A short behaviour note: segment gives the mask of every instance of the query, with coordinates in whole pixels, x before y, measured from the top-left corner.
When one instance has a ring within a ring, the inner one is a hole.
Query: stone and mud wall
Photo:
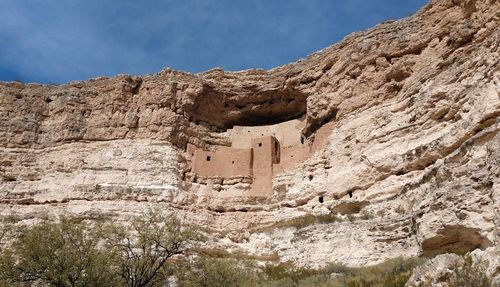
[[[211,181],[229,182],[236,177],[251,178],[251,187],[245,195],[253,197],[269,197],[273,195],[273,179],[278,175],[286,171],[290,171],[298,167],[326,144],[331,131],[330,124],[326,124],[317,131],[315,137],[306,141],[302,132],[305,122],[298,120],[290,120],[285,122],[272,125],[246,127],[236,126],[230,131],[232,140],[231,147],[221,146],[209,146],[208,150],[188,144],[185,155],[188,160],[190,177],[186,178],[191,184],[197,184],[200,177],[204,179],[201,185]],[[236,185],[239,181],[232,181]],[[248,189],[245,185],[244,189]]]

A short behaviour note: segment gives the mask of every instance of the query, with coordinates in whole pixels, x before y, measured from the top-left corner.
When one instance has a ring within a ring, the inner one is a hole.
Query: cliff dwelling
[[[305,119],[295,119],[272,125],[256,126],[235,126],[227,132],[231,138],[231,146],[212,146],[208,149],[203,149],[188,143],[186,151],[190,167],[189,177],[187,179],[204,192],[218,192],[225,191],[225,195],[232,196],[239,195],[243,196],[268,197],[273,194],[273,178],[278,175],[296,168],[324,145],[331,130],[330,124],[325,125],[316,132],[315,136],[308,140],[302,134],[305,124]]]

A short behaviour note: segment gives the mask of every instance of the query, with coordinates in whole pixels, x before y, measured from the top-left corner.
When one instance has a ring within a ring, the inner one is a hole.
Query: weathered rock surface
[[[480,265],[486,275],[492,278],[492,286],[500,286],[500,246],[493,246],[495,247],[490,247],[484,250],[476,249],[471,253],[473,265]]]
[[[481,249],[500,244],[500,152],[499,118],[500,112],[500,2],[495,0],[433,0],[413,16],[397,21],[383,23],[366,32],[354,33],[338,43],[297,62],[267,71],[257,70],[230,72],[215,69],[196,75],[166,69],[157,74],[140,77],[122,75],[112,78],[99,78],[59,86],[0,82],[0,216],[16,215],[22,219],[68,213],[91,218],[109,216],[123,220],[152,206],[160,207],[210,231],[209,247],[248,253],[262,259],[287,261],[306,266],[321,266],[329,262],[338,262],[353,266],[377,263],[388,258]],[[226,130],[236,125],[271,124],[301,117],[306,117],[305,137],[313,138],[317,129],[331,122],[331,135],[326,145],[297,168],[274,178],[274,195],[269,198],[246,198],[197,193],[196,185],[183,180],[188,167],[184,150],[188,142],[205,149],[215,145],[229,146],[231,142]],[[316,223],[305,227],[294,223],[305,216],[335,215],[339,220]]]
[[[424,265],[420,267],[415,268],[412,275],[404,287],[415,287],[422,286],[422,284],[426,284],[423,286],[447,287],[451,287],[449,284],[450,278],[455,269],[465,264],[464,260],[461,256],[454,254],[443,254],[439,255],[432,259]]]
[[[476,282],[466,282],[473,286],[480,286],[475,284],[479,284],[480,276],[485,276],[491,279],[491,286],[500,286],[500,248],[497,246],[488,248],[483,251],[478,249],[471,253],[471,262],[466,262],[467,258],[454,254],[441,254],[430,260],[422,266],[415,268],[412,275],[405,286],[408,287],[431,286],[436,287],[455,287],[451,278],[454,276],[464,276],[467,280],[472,281],[475,277]],[[463,268],[466,268],[465,273]],[[474,278],[465,277],[469,276]]]

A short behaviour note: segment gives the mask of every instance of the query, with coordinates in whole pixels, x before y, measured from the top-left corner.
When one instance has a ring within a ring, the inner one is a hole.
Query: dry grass
[[[202,248],[198,248],[195,253],[206,257],[224,259],[230,258],[234,259],[243,260],[251,260],[265,262],[279,262],[280,258],[278,254],[276,253],[261,255],[255,255],[242,252],[229,252],[223,249],[219,249],[213,248],[214,249]]]
[[[316,215],[308,214],[288,220],[278,222],[268,226],[255,229],[253,232],[263,232],[270,233],[277,229],[281,229],[292,228],[301,229],[312,225],[319,224],[328,224],[343,221],[339,217],[332,213],[322,215]]]
[[[253,287],[403,287],[410,276],[413,268],[423,263],[425,259],[414,258],[412,259],[396,258],[374,266],[359,268],[350,268],[342,265],[336,264],[318,270],[296,267],[289,263],[275,264],[269,264],[260,268],[246,260],[238,260],[234,258],[213,258],[203,256],[186,265],[197,267],[181,271],[179,286],[186,287],[196,286]],[[240,280],[238,274],[245,278],[244,282]],[[235,277],[229,281],[228,277]],[[209,282],[204,280],[210,278]]]

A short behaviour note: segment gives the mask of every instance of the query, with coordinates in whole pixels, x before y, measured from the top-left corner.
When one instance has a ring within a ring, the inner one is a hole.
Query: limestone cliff
[[[247,253],[263,260],[291,261],[303,266],[320,266],[333,261],[355,266],[374,263],[400,255],[411,256],[487,248],[500,244],[500,139],[499,130],[500,100],[500,2],[496,0],[433,0],[415,15],[398,21],[387,21],[365,32],[354,33],[340,42],[299,61],[267,71],[257,70],[230,72],[214,69],[198,75],[166,69],[155,75],[100,78],[60,85],[0,83],[0,216],[16,215],[24,220],[67,213],[90,218],[111,217],[121,221],[154,205],[177,214],[187,221],[203,226],[211,238],[206,247]],[[192,180],[188,145],[207,151],[232,146],[231,134],[236,126],[262,126],[282,123],[294,119],[304,119],[301,135],[306,143],[314,143],[321,129],[328,129],[328,139],[291,169],[272,176],[272,190],[269,196],[249,196],[236,192],[216,192],[222,188],[248,189],[246,181],[210,181],[209,191],[199,186],[207,183]]]

